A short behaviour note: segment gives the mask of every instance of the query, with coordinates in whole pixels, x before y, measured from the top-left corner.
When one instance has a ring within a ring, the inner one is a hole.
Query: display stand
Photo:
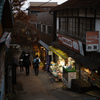
[[[63,75],[61,71],[56,67],[58,66],[51,66],[50,65],[49,70],[52,75],[52,78],[56,81],[62,80],[62,75]]]
[[[72,79],[76,79],[76,70],[72,69],[63,68],[63,83],[69,88],[71,88],[71,81]]]
[[[49,69],[50,73],[51,71],[52,77],[55,81],[60,81],[58,79],[58,75],[56,71],[55,73],[55,70],[50,67]]]

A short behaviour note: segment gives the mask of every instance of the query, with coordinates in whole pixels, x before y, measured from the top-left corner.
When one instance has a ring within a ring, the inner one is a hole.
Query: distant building
[[[52,46],[54,46],[49,48],[56,54],[60,55],[61,55],[63,59],[64,57],[61,53],[59,54],[59,52],[57,53],[58,48],[59,49],[66,53],[68,56],[75,60],[75,66],[77,74],[77,78],[78,78],[91,85],[96,86],[100,88],[100,1],[98,0],[68,0],[68,1],[50,10],[51,14],[53,12],[54,23],[53,27],[55,27],[54,30],[55,38],[55,42],[52,43]],[[68,59],[65,59],[65,65],[67,68],[69,64]],[[65,80],[69,78],[65,75],[64,78]],[[56,62],[58,61],[56,57]],[[67,84],[67,81],[64,82]],[[56,49],[57,47],[57,50]]]
[[[42,12],[46,12],[51,10],[50,9],[56,6],[57,6],[57,2],[31,2],[30,1],[29,6],[27,10],[28,10],[28,15],[30,16],[31,20],[31,22],[36,23],[37,19],[37,17],[38,13]]]

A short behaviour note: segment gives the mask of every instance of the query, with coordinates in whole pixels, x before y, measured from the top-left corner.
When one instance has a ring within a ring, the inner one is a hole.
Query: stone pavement
[[[18,66],[17,71],[17,93],[18,91],[17,95],[18,93],[17,98],[17,100],[43,100],[39,98],[46,98],[44,99],[49,100],[48,97],[50,95],[50,100],[51,100],[51,98],[53,98],[49,93],[46,92],[51,89],[55,89],[61,87],[63,87],[61,86],[63,85],[61,81],[59,85],[59,82],[57,86],[54,81],[53,79],[52,81],[52,77],[48,75],[46,71],[40,71],[38,76],[35,76],[35,75],[34,71],[32,67],[30,68],[30,72],[29,76],[26,76],[25,73],[25,68],[23,73],[20,73],[20,70]],[[40,70],[42,70],[42,67],[40,67]]]
[[[95,90],[88,91],[84,93],[93,97],[99,98],[100,100],[100,89],[96,90],[98,89],[93,89]]]
[[[67,100],[65,99],[70,100],[74,100],[72,99],[77,100],[99,100],[98,98],[90,96],[84,94],[80,94],[72,91],[67,90],[69,89],[64,88],[64,86],[62,82],[56,82],[52,79],[51,74],[43,70],[42,71],[42,67],[41,65],[39,70],[40,70],[38,77],[37,75],[36,77],[33,69],[31,65],[30,69],[30,73],[27,77],[25,74],[25,68],[23,73],[20,73],[20,70],[18,66],[17,69],[17,100]]]

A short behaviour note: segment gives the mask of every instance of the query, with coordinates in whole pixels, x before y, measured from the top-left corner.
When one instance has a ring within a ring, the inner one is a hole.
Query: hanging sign
[[[86,51],[97,51],[99,46],[99,32],[97,31],[90,31],[92,32],[87,32],[86,35]]]
[[[83,46],[81,42],[71,38],[58,34],[58,38],[59,42],[60,43],[66,46],[79,53],[84,56],[83,50]]]

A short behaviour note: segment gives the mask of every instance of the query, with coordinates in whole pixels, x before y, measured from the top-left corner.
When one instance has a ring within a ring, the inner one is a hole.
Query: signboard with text
[[[78,41],[74,39],[68,37],[58,34],[58,39],[60,43],[66,46],[79,53],[84,56],[84,53],[82,43],[81,41]]]
[[[90,31],[92,32],[87,32],[86,35],[86,51],[97,51],[98,50],[99,42],[99,32],[97,31]]]

